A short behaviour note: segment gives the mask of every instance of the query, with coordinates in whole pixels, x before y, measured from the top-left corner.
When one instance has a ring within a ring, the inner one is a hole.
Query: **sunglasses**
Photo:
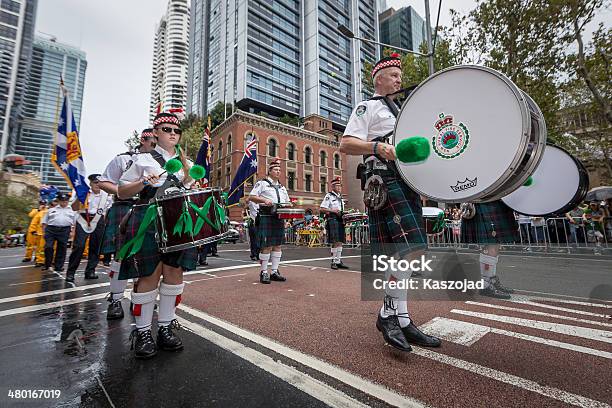
[[[183,134],[182,133],[182,130],[177,128],[163,127],[157,128],[160,129],[164,132],[170,134],[174,132],[174,134],[179,135]]]

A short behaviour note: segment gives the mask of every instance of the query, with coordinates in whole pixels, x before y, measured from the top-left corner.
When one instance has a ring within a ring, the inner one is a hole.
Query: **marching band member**
[[[377,196],[378,203],[371,203],[372,208],[368,208],[371,241],[373,254],[383,254],[411,260],[420,257],[424,252],[427,246],[419,195],[408,187],[400,177],[395,167],[396,153],[395,146],[388,143],[387,137],[394,129],[398,108],[390,95],[400,91],[401,85],[402,71],[399,55],[395,54],[377,61],[372,71],[375,93],[374,98],[359,103],[353,111],[348,123],[341,142],[340,151],[350,155],[364,155],[366,160],[366,190],[378,179],[383,180],[378,186],[386,190],[386,197]],[[409,316],[406,290],[392,289],[387,285],[385,289],[384,303],[379,312],[376,325],[387,343],[401,351],[411,351],[410,343],[422,346],[438,347],[441,343],[438,338],[426,335],[418,329]],[[404,280],[410,279],[410,272],[387,271],[385,281]]]
[[[105,214],[112,203],[112,199],[107,192],[100,189],[98,180],[99,174],[93,174],[88,176],[90,183],[90,191],[87,196],[85,203],[85,207],[80,213],[76,220],[75,233],[66,276],[66,281],[70,282],[74,282],[74,277],[84,252],[87,239],[89,238],[88,252],[87,256],[88,260],[85,272],[85,279],[98,279],[95,269],[99,261],[99,256],[105,225]]]
[[[462,214],[461,231],[462,242],[481,245],[480,264],[480,273],[485,287],[478,292],[482,295],[495,298],[506,299],[511,298],[510,294],[515,291],[502,285],[497,276],[496,271],[499,258],[499,244],[508,244],[520,241],[519,228],[512,209],[500,200],[491,202],[463,206],[464,210]],[[472,211],[470,215],[466,216],[466,211]]]
[[[121,246],[119,230],[120,222],[129,211],[136,199],[132,198],[124,200],[115,199],[107,215],[101,253],[105,255],[112,254],[113,258],[109,274],[110,284],[109,305],[107,311],[107,320],[121,319],[125,316],[121,303],[128,280],[119,280],[120,263],[116,258],[116,253]],[[115,156],[106,167],[101,177],[99,185],[102,190],[117,197],[118,195],[117,186],[122,175],[131,164],[135,153],[129,151]],[[143,153],[151,151],[154,145],[153,129],[146,129],[141,132],[140,143],[137,148],[138,152]]]
[[[22,262],[30,262],[32,258],[34,254],[37,265],[45,259],[39,258],[40,239],[44,239],[41,235],[42,223],[41,225],[42,218],[46,212],[46,201],[41,200],[38,207],[31,210],[28,216],[32,219],[28,228],[26,238],[26,252]]]
[[[148,205],[149,200],[168,191],[190,188],[193,180],[187,175],[192,163],[186,159],[180,149],[178,155],[183,165],[182,169],[170,175],[163,169],[166,162],[175,157],[181,134],[179,119],[172,113],[159,113],[153,121],[153,133],[155,137],[156,146],[151,152],[140,154],[120,178],[118,191],[120,199],[126,199],[138,194],[140,198],[138,203],[133,206],[130,217],[125,224],[126,230],[124,249],[130,249],[128,242],[139,241],[142,246],[135,254],[127,253],[121,262],[119,279],[138,278],[138,284],[132,295],[133,311],[136,327],[131,336],[135,358],[150,358],[157,354],[157,349],[176,351],[183,349],[183,342],[172,330],[180,328],[175,318],[175,310],[180,302],[184,287],[183,278],[183,271],[196,269],[197,252],[195,248],[169,253],[160,253],[155,237],[156,229],[154,224],[156,209]],[[158,324],[157,345],[153,338],[151,329],[154,306],[158,293],[160,297],[158,313]],[[144,221],[150,222],[143,235],[138,234],[139,228]]]
[[[280,184],[281,164],[279,159],[274,159],[268,166],[268,177],[257,182],[251,191],[249,200],[259,205],[259,211],[256,224],[257,232],[257,240],[260,251],[259,258],[261,265],[260,278],[260,282],[264,284],[269,284],[271,280],[276,281],[286,281],[286,277],[282,276],[278,269],[282,254],[281,246],[284,240],[284,221],[278,217],[275,211],[278,204],[292,205],[289,198],[286,188]],[[268,273],[268,262],[271,258],[271,274]]]
[[[61,272],[65,261],[67,245],[70,235],[71,228],[74,223],[78,213],[68,206],[69,199],[68,195],[62,193],[57,194],[58,205],[49,209],[43,217],[42,221],[45,243],[45,265],[42,270],[50,270],[53,261],[55,272]]]
[[[254,261],[259,259],[259,248],[257,240],[257,232],[256,221],[259,209],[259,205],[247,198],[248,205],[247,209],[247,213],[248,217],[247,224],[249,238],[250,252],[250,259]]]
[[[344,204],[341,193],[342,189],[341,177],[336,177],[331,181],[332,191],[326,194],[320,206],[322,212],[326,214],[327,221],[326,225],[328,241],[331,246],[331,252],[332,258],[331,265],[331,269],[348,269],[348,266],[344,265],[341,260],[342,247],[346,240],[345,231],[345,227],[342,216],[344,211]]]

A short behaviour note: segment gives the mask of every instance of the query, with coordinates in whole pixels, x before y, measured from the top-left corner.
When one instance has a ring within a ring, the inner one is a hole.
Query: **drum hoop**
[[[277,214],[300,214],[305,213],[305,210],[301,209],[289,208],[279,208],[276,210]]]
[[[184,197],[188,197],[192,195],[196,195],[202,193],[213,193],[216,191],[220,192],[221,190],[218,188],[203,188],[201,189],[192,189],[184,191],[180,193],[167,195],[168,196],[163,196],[154,198],[155,202],[160,203],[158,202],[166,201],[178,198]]]
[[[406,106],[413,96],[430,81],[446,72],[466,68],[479,70],[493,75],[502,80],[513,93],[517,101],[520,108],[522,120],[522,129],[521,144],[522,148],[519,147],[508,169],[493,183],[486,189],[479,193],[460,199],[466,202],[470,201],[477,202],[479,198],[493,195],[514,173],[514,169],[519,165],[525,154],[531,132],[531,117],[526,101],[520,88],[502,73],[487,67],[475,65],[457,65],[437,72],[420,83],[404,102],[397,117],[400,117]],[[410,183],[404,175],[400,167],[399,174],[402,180],[414,191],[435,201],[446,203],[452,203],[457,202],[457,199],[444,199],[427,194]],[[396,143],[395,136],[398,131],[398,121],[396,120],[391,142],[394,146]]]
[[[556,210],[545,214],[528,213],[516,210],[508,205],[512,210],[519,214],[527,216],[538,216],[536,217],[551,215],[563,215],[571,210],[584,200],[588,191],[589,183],[589,179],[588,172],[580,160],[575,157],[564,148],[553,143],[550,142],[545,145],[548,147],[553,147],[558,149],[565,153],[573,160],[577,167],[579,175],[579,181],[577,190],[571,200],[563,206]],[[504,200],[504,204],[506,204]]]
[[[230,236],[231,234],[228,230],[226,232],[199,240],[181,244],[170,246],[166,246],[162,247],[158,240],[159,248],[160,252],[165,253],[174,252],[192,248],[203,245],[218,241]]]

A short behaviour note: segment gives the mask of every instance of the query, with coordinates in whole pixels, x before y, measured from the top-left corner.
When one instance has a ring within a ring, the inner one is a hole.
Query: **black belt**
[[[114,201],[113,205],[131,205],[135,204],[138,200],[136,199],[132,199],[134,200],[120,200]]]

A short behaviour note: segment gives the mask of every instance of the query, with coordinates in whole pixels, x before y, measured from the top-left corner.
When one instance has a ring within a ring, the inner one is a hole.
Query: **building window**
[[[335,153],[334,156],[334,168],[336,169],[340,169],[341,162],[340,159],[340,155],[337,153]]]
[[[231,169],[230,167],[226,167],[226,173],[225,186],[230,187],[231,185]]]
[[[221,170],[218,170],[217,173],[217,177],[216,182],[218,187],[222,187],[221,184]]]
[[[304,152],[305,156],[305,163],[308,164],[312,164],[312,150],[310,147],[306,147]]]
[[[232,138],[231,136],[232,135],[228,136],[227,147],[227,154],[230,155],[232,154]]]
[[[287,149],[287,159],[291,161],[297,160],[296,159],[296,148],[294,144],[293,143],[289,143]]]
[[[321,151],[320,154],[320,166],[322,167],[326,167],[327,165],[327,155],[325,151]]]
[[[287,179],[288,189],[293,191],[294,189],[295,191],[295,172],[290,171],[289,173],[288,171]]]
[[[326,192],[327,188],[327,178],[324,176],[322,176],[320,180],[320,192]]]
[[[222,157],[222,141],[219,141],[218,148],[218,159],[220,160]]]
[[[308,174],[306,174],[305,177],[305,191],[307,192],[311,192],[312,190],[312,175]]]
[[[268,156],[272,157],[276,157],[277,155],[277,143],[275,139],[271,138],[270,138],[268,142]]]

